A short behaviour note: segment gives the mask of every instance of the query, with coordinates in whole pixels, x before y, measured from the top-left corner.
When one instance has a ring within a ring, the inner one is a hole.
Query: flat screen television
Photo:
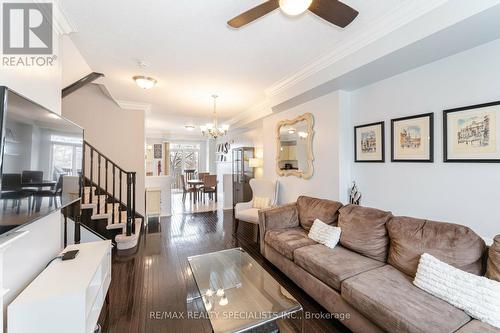
[[[6,87],[0,86],[0,138],[0,237],[4,236],[69,204],[79,200],[80,184],[80,177],[83,157],[83,129],[75,124],[22,96]]]

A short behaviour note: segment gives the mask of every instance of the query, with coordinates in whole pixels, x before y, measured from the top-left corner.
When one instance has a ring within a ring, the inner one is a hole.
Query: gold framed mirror
[[[276,131],[277,150],[276,157],[276,171],[279,176],[294,176],[305,179],[312,177],[314,169],[313,164],[314,159],[312,145],[314,133],[313,129],[314,121],[313,117],[311,113],[306,113],[294,119],[281,121],[277,124]]]

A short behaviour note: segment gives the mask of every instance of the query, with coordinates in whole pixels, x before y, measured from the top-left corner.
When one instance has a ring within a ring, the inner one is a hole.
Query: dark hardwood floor
[[[113,254],[112,281],[109,293],[109,304],[104,306],[100,319],[102,331],[112,333],[211,332],[211,326],[209,320],[188,318],[188,315],[203,313],[202,305],[198,302],[187,303],[186,299],[190,296],[197,296],[197,291],[187,260],[188,256],[221,250],[227,248],[242,247],[251,255],[301,303],[305,311],[316,314],[329,313],[318,304],[269,262],[260,255],[256,241],[255,226],[241,222],[237,236],[233,235],[232,213],[228,211],[178,215],[160,220],[151,218],[135,252],[126,254]],[[332,319],[306,319],[305,324],[305,332],[350,332],[338,322]],[[280,332],[300,332],[300,319],[279,321]]]

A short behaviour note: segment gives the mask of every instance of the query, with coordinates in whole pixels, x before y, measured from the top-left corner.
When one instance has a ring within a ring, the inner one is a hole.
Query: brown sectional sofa
[[[347,314],[342,323],[354,332],[387,332],[436,333],[447,332],[470,333],[476,332],[499,333],[499,329],[473,319],[461,310],[425,292],[412,284],[421,253],[427,252],[456,267],[480,276],[485,274],[487,250],[484,241],[469,228],[455,224],[436,222],[406,217],[394,217],[391,213],[372,208],[349,205],[344,207],[338,202],[301,196],[296,203],[261,211],[259,215],[260,223],[260,248],[263,255],[326,309],[331,312]],[[335,248],[331,249],[308,238],[308,231],[316,218],[333,225],[339,225],[342,229],[340,241]],[[490,270],[488,274],[496,274],[497,270]],[[490,266],[496,269],[500,266]]]

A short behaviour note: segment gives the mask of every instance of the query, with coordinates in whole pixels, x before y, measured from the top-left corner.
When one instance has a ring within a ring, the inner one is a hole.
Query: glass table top
[[[188,257],[189,262],[194,278],[215,333],[224,332],[242,332],[259,327],[259,326],[302,310],[302,306],[268,273],[249,255],[242,248],[235,248],[196,256]]]

